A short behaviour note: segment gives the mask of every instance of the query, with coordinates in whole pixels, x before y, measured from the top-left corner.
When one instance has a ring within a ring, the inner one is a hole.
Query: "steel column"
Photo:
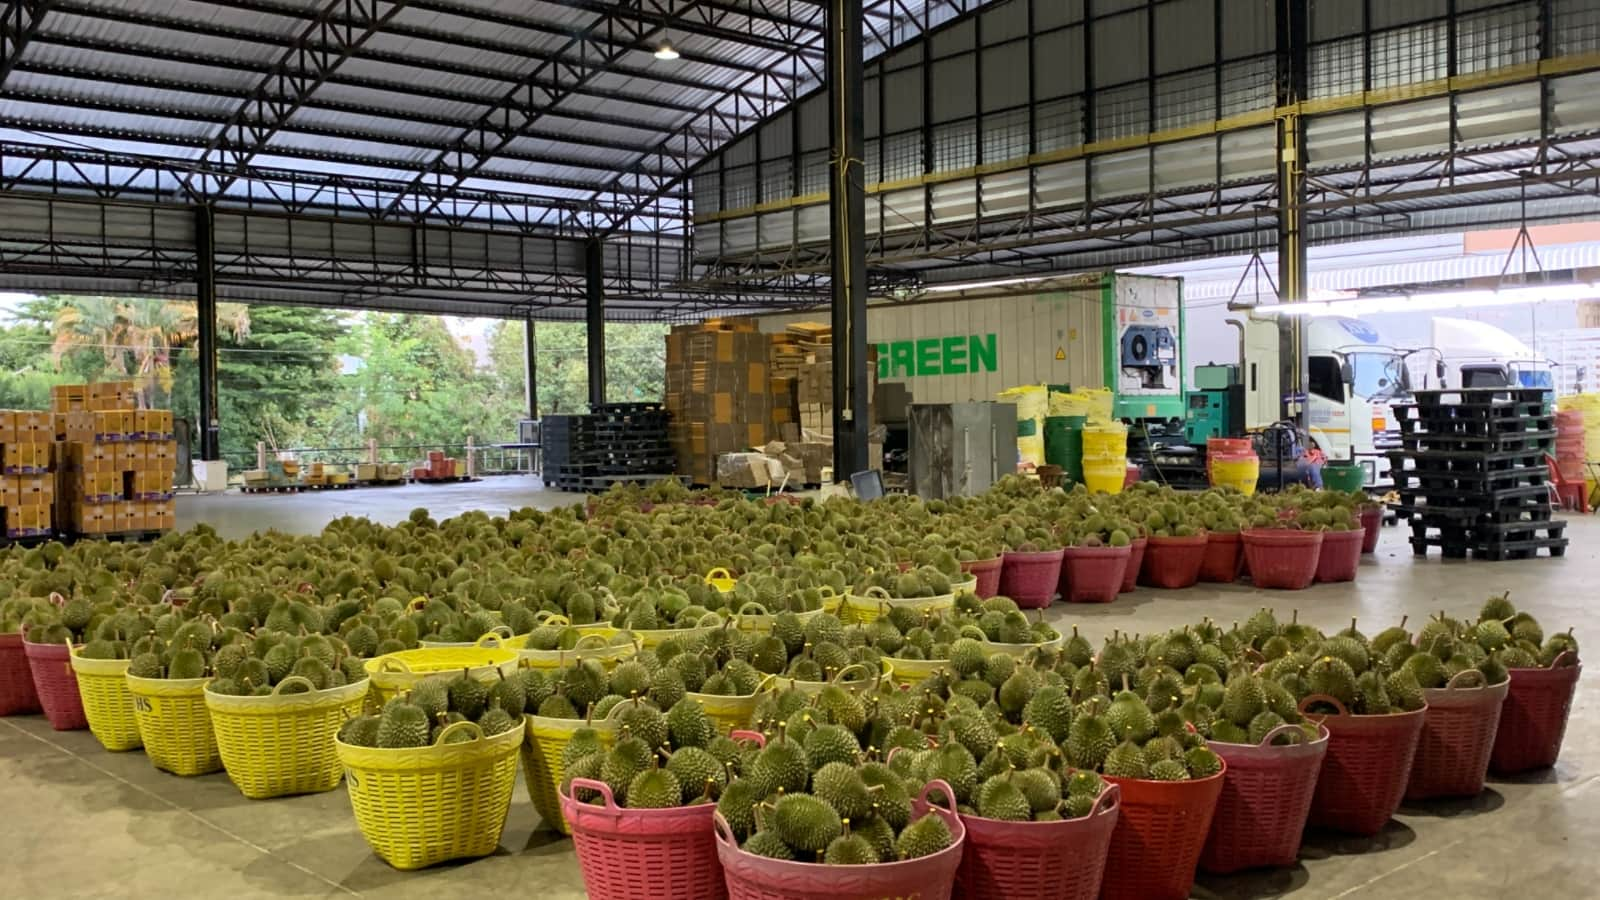
[[[830,114],[830,180],[834,465],[835,479],[843,479],[868,467],[867,439],[869,427],[866,364],[866,317],[867,287],[864,234],[863,13],[861,0],[829,0],[824,42]]]
[[[524,322],[525,392],[529,419],[538,419],[538,386],[536,365],[537,349],[537,332],[535,319],[530,315]]]
[[[220,460],[217,358],[217,317],[215,279],[214,231],[212,210],[208,205],[195,209],[196,304],[199,364],[199,376],[200,460]]]
[[[1308,290],[1306,229],[1305,122],[1297,107],[1307,96],[1308,25],[1306,4],[1293,0],[1277,0],[1277,105],[1281,111],[1276,120],[1278,263],[1278,286],[1281,303],[1306,301]],[[1284,316],[1287,326],[1286,345],[1281,364],[1289,394],[1303,396],[1309,387],[1309,361],[1304,316]],[[1300,402],[1297,416],[1304,426],[1307,404]]]
[[[585,262],[586,296],[586,330],[589,400],[591,407],[606,403],[604,284],[604,261],[603,242],[599,239],[590,239],[586,245]]]

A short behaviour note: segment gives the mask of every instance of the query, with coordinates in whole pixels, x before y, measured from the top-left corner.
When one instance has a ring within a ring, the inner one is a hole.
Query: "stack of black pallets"
[[[617,483],[648,483],[672,476],[676,461],[667,439],[667,411],[658,403],[630,403],[597,406],[586,416],[546,417],[543,436],[544,480],[548,486],[569,491],[603,491]],[[553,432],[549,423],[558,419]]]
[[[1411,518],[1413,553],[1425,556],[1429,547],[1438,546],[1445,557],[1499,560],[1532,558],[1544,549],[1552,556],[1562,556],[1569,540],[1563,536],[1566,522],[1552,518],[1550,475],[1547,456],[1555,440],[1554,420],[1547,407],[1547,392],[1540,389],[1482,389],[1417,391],[1414,403],[1395,405],[1403,449],[1389,453],[1402,514]]]

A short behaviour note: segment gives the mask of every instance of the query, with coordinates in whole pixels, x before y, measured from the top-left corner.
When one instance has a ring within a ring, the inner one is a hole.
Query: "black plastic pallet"
[[[1491,387],[1487,388],[1456,388],[1422,389],[1411,392],[1416,406],[1476,407],[1514,405],[1520,403],[1545,403],[1551,399],[1551,391],[1546,388],[1514,387]]]
[[[1547,452],[1554,448],[1556,435],[1554,430],[1514,431],[1488,435],[1429,432],[1418,432],[1401,435],[1401,445],[1404,451],[1410,453],[1449,452],[1456,453]]]
[[[1493,509],[1485,509],[1475,506],[1460,506],[1438,505],[1426,503],[1395,506],[1396,512],[1410,519],[1436,525],[1452,525],[1466,523],[1484,524],[1518,522],[1532,523],[1551,520],[1554,510],[1548,501],[1530,503],[1526,505],[1510,504]]]
[[[1482,509],[1494,509],[1509,501],[1527,498],[1540,498],[1549,499],[1549,484],[1540,484],[1488,489],[1477,487],[1468,488],[1454,487],[1427,488],[1414,486],[1399,486],[1395,489],[1401,498],[1402,505],[1413,505],[1411,501],[1419,498],[1445,505],[1457,505],[1454,501],[1463,500]]]
[[[1495,561],[1531,558],[1537,556],[1540,550],[1547,550],[1552,557],[1563,556],[1569,541],[1563,534],[1567,523],[1561,519],[1535,523],[1504,523],[1466,526],[1413,522],[1413,535],[1410,541],[1415,555],[1425,556],[1429,547],[1439,547],[1446,558],[1471,558]]]
[[[1546,452],[1542,450],[1519,449],[1487,450],[1477,448],[1468,450],[1397,450],[1386,453],[1392,464],[1401,465],[1410,462],[1416,469],[1486,471],[1501,470],[1520,466],[1529,467],[1547,466]]]
[[[1411,470],[1391,473],[1397,491],[1444,496],[1448,495],[1483,496],[1484,494],[1517,489],[1547,490],[1552,480],[1547,470],[1521,468],[1499,472],[1479,473],[1430,473]]]

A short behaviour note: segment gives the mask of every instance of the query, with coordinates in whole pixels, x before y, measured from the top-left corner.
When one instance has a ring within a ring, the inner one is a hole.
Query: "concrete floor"
[[[179,894],[229,898],[350,896],[433,897],[486,890],[537,891],[544,900],[572,900],[586,896],[570,843],[542,830],[520,781],[499,853],[482,860],[411,873],[395,872],[373,856],[356,830],[343,789],[316,796],[257,802],[241,797],[223,774],[184,780],[155,771],[141,753],[106,754],[87,732],[56,733],[39,717],[0,719],[0,841],[7,851],[10,897],[151,897]],[[1600,880],[1600,859],[1590,849],[1600,844],[1600,722],[1589,717],[1600,691],[1591,672],[1581,683],[1561,760],[1554,770],[1514,781],[1495,780],[1479,799],[1405,807],[1379,838],[1368,840],[1313,833],[1296,868],[1225,878],[1201,878],[1193,896],[1204,898],[1407,898],[1424,894],[1497,900],[1523,888],[1540,897],[1592,897]],[[1333,629],[1357,615],[1369,634],[1408,613],[1414,622],[1441,609],[1467,615],[1491,592],[1507,590],[1551,630],[1577,625],[1580,637],[1595,642],[1586,607],[1600,578],[1600,519],[1573,517],[1566,558],[1496,564],[1413,559],[1402,531],[1390,528],[1354,585],[1324,585],[1293,594],[1214,586],[1171,592],[1142,589],[1107,606],[1054,607],[1049,616],[1063,628],[1076,624],[1095,639],[1115,628],[1143,631],[1193,622],[1206,613],[1228,623],[1265,604]],[[313,533],[330,516],[352,512],[394,522],[418,504],[445,515],[476,507],[494,511],[531,503],[551,507],[572,497],[538,491],[532,479],[496,479],[476,485],[400,488],[291,496],[185,498],[178,509],[182,523],[204,518],[230,536],[265,527]]]

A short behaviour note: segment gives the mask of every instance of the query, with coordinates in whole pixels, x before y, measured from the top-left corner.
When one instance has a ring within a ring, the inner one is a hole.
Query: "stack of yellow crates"
[[[136,409],[137,399],[132,382],[105,382],[96,384],[63,386],[52,393],[55,434],[61,442],[58,454],[60,484],[56,494],[57,516],[64,531],[91,535],[175,529],[174,478],[177,452],[171,411]]]
[[[54,527],[53,505],[56,491],[52,469],[55,462],[51,418],[48,413],[25,410],[0,410],[0,505],[4,510],[4,527],[7,538],[20,538],[51,534]]]

